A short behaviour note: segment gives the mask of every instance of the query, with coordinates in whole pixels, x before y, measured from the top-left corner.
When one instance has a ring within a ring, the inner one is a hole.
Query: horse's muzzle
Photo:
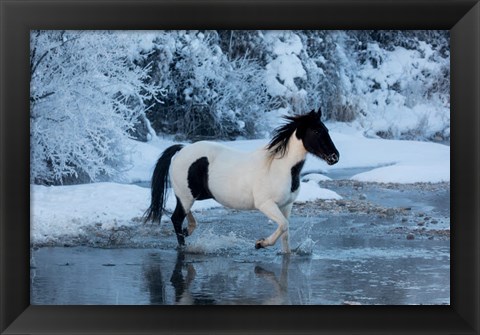
[[[335,153],[332,154],[325,157],[325,162],[326,160],[327,164],[332,165],[336,164],[339,160],[339,154]]]

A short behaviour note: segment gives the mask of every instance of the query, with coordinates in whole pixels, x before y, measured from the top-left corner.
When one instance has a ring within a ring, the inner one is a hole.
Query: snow
[[[372,170],[355,175],[351,179],[368,182],[401,183],[431,182],[430,183],[450,181],[450,146],[429,142],[371,139],[356,135],[349,135],[333,132],[332,137],[340,153],[340,161],[337,165],[324,168],[328,171],[337,168],[366,167],[372,167]],[[312,169],[308,163],[305,169]]]
[[[168,140],[162,140],[157,137],[146,143],[130,140],[130,155],[129,159],[132,165],[124,172],[119,181],[122,181],[127,183],[131,183],[149,180],[153,172],[154,165],[164,150],[175,143]]]
[[[393,51],[382,50],[377,43],[369,43],[367,50],[372,57],[378,60],[374,63],[368,63],[356,72],[353,84],[359,92],[366,115],[362,121],[367,134],[374,134],[378,132],[390,132],[393,138],[400,138],[402,134],[412,133],[419,134],[428,138],[437,133],[449,136],[446,129],[450,123],[450,112],[449,103],[444,102],[439,94],[430,96],[426,93],[431,85],[435,85],[436,76],[430,75],[447,65],[447,60],[438,60],[433,57],[433,51],[430,45],[420,41],[420,50],[408,50],[402,47],[395,47]],[[398,86],[398,91],[391,88]]]
[[[317,182],[311,180],[307,182],[301,182],[300,192],[295,202],[304,202],[311,201],[319,199],[333,199],[337,200],[343,198],[335,192],[330,190],[319,187]]]
[[[299,91],[294,81],[297,78],[305,78],[306,74],[301,62],[297,56],[292,54],[288,55],[281,55],[267,65],[265,75],[266,83],[270,94],[280,96],[286,94],[287,90],[295,91]]]
[[[283,96],[295,93],[306,95],[305,90],[299,90],[294,80],[297,78],[306,78],[306,73],[301,61],[298,57],[303,48],[301,40],[299,36],[289,31],[270,31],[265,34],[265,42],[272,47],[273,54],[277,57],[267,64],[265,74],[265,82],[269,93],[273,96]]]
[[[156,138],[149,143],[131,142],[132,166],[118,182],[63,186],[49,186],[31,185],[31,239],[38,243],[44,243],[66,235],[78,235],[90,226],[99,225],[105,229],[111,229],[117,226],[131,225],[140,220],[150,202],[150,189],[130,184],[141,181],[149,181],[156,161],[163,150],[175,142]],[[360,131],[342,124],[329,124],[330,134],[340,153],[340,162],[332,167],[315,157],[308,157],[303,171],[309,173],[303,176],[297,202],[305,202],[320,199],[342,199],[337,193],[319,186],[318,181],[330,179],[322,174],[337,169],[372,167],[369,171],[354,175],[352,179],[360,181],[394,183],[437,182],[450,181],[450,146],[425,142],[373,139],[365,138]],[[239,150],[252,151],[267,144],[268,140],[241,140],[223,143]],[[205,200],[194,203],[193,211],[200,211],[222,206],[213,200]],[[169,193],[166,206],[172,212],[176,203],[173,192]]]
[[[267,44],[270,43],[272,44],[273,53],[277,55],[292,54],[298,55],[302,51],[303,47],[300,37],[290,31],[284,31],[279,30],[275,31],[269,31],[265,33],[265,41]]]
[[[111,228],[115,225],[128,225],[132,223],[132,218],[141,214],[141,208],[144,208],[149,196],[148,190],[137,186],[114,183],[96,183],[81,185],[49,187],[37,185],[31,185],[31,240],[41,243],[66,235],[76,235],[88,226],[98,224],[105,228]]]
[[[308,182],[311,181],[319,182],[321,181],[330,180],[332,179],[328,177],[319,173],[311,173],[307,174],[302,177],[302,181]]]

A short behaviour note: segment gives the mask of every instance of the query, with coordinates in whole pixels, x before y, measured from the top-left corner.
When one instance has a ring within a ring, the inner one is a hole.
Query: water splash
[[[327,219],[315,217],[311,217],[310,213],[307,213],[307,217],[301,222],[296,223],[297,229],[291,235],[291,240],[299,243],[297,247],[292,250],[296,255],[304,256],[308,256],[313,254],[314,249],[317,242],[311,238],[315,224],[316,226]]]
[[[185,248],[185,252],[195,254],[226,254],[242,252],[249,249],[253,249],[253,242],[233,232],[230,232],[226,235],[221,235],[217,234],[210,228],[192,236]]]
[[[308,236],[305,240],[301,241],[300,245],[295,249],[294,248],[294,253],[301,256],[308,256],[313,254],[313,252],[316,242],[309,237]]]

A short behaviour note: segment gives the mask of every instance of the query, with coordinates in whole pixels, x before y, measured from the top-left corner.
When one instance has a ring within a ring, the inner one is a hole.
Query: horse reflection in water
[[[192,294],[190,291],[190,284],[194,281],[196,274],[193,264],[185,262],[185,253],[179,250],[177,254],[175,265],[170,278],[170,282],[174,290],[175,300],[175,304],[182,305],[211,305],[216,304],[215,298],[202,294]],[[169,303],[167,291],[162,269],[162,264],[154,253],[148,265],[143,271],[146,284],[146,290],[149,292],[151,305],[165,305]],[[183,273],[186,268],[186,275]]]
[[[278,225],[276,230],[268,237],[259,239],[254,243],[257,249],[272,246],[281,238],[283,253],[290,253],[289,240],[289,218],[293,204],[299,193],[301,172],[308,152],[315,155],[331,166],[339,161],[339,153],[331,139],[328,130],[321,120],[321,110],[302,115],[285,117],[289,122],[275,130],[273,138],[267,146],[252,152],[238,151],[214,142],[202,141],[185,146],[178,144],[167,148],[158,160],[152,176],[151,191],[151,202],[144,219],[159,222],[164,211],[168,187],[171,183],[177,201],[175,209],[171,217],[179,247],[185,246],[185,237],[190,236],[198,224],[190,210],[196,200],[214,199],[225,207],[243,210],[259,210]],[[183,220],[187,218],[188,226],[183,229]]]
[[[264,286],[264,292],[260,295],[256,297],[236,296],[231,296],[227,298],[217,296],[213,293],[199,292],[200,287],[210,284],[214,286],[214,281],[210,278],[205,282],[201,282],[202,279],[197,279],[197,274],[194,265],[191,261],[186,261],[187,256],[184,251],[178,250],[176,260],[170,279],[170,283],[173,288],[175,297],[174,304],[179,305],[202,305],[231,304],[280,305],[291,304],[288,294],[288,274],[290,263],[290,255],[282,255],[282,261],[281,270],[279,275],[264,265],[258,265],[253,267],[252,271],[255,277],[261,281],[261,285]],[[146,287],[150,295],[150,303],[153,305],[164,305],[169,303],[167,286],[164,280],[158,259],[152,259],[151,263],[144,271],[144,277],[147,283]],[[217,288],[222,293],[229,293]],[[193,285],[199,280],[197,287]],[[234,293],[239,293],[233,288]],[[216,278],[221,281],[223,278]],[[212,278],[217,276],[215,273]],[[264,293],[268,290],[268,294]]]
[[[281,272],[279,277],[276,276],[275,272],[267,270],[260,266],[255,266],[255,273],[259,277],[264,279],[269,282],[274,289],[275,294],[270,298],[262,302],[261,304],[266,305],[287,305],[291,304],[291,302],[288,293],[288,273],[290,262],[290,256],[287,254],[282,256],[282,265]]]
[[[217,303],[214,298],[207,295],[199,294],[191,294],[190,287],[194,279],[195,279],[196,273],[194,266],[190,263],[185,263],[185,253],[180,251],[179,251],[177,255],[177,260],[170,281],[175,291],[175,300],[176,304],[181,305],[213,305]],[[183,272],[183,268],[186,268],[186,275],[184,276]]]

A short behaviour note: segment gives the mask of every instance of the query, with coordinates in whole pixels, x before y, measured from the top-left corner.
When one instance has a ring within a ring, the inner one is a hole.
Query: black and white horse
[[[174,145],[166,149],[158,160],[153,173],[150,206],[145,214],[146,220],[159,221],[165,206],[166,194],[170,176],[171,182],[177,201],[176,207],[171,217],[179,245],[185,245],[184,237],[191,235],[196,226],[196,221],[191,211],[192,205],[196,200],[213,199],[227,207],[237,209],[257,209],[278,224],[278,228],[268,237],[257,240],[255,244],[256,249],[274,245],[280,236],[282,236],[282,250],[285,254],[290,252],[288,236],[290,215],[293,203],[299,193],[300,181],[300,174],[308,152],[333,165],[339,161],[339,153],[329,135],[328,130],[321,121],[321,110],[303,115],[286,117],[288,122],[275,130],[274,136],[267,146],[252,152],[244,152],[235,150],[215,142],[201,141],[186,146]],[[181,229],[186,216],[188,221],[187,228]]]

